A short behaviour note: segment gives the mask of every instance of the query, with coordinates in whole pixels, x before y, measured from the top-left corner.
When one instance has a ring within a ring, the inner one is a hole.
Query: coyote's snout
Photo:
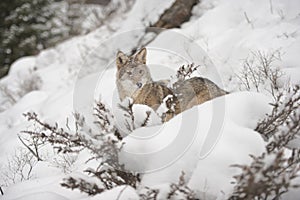
[[[145,104],[152,108],[156,111],[163,102],[166,97],[172,96],[172,103],[175,104],[174,108],[164,117],[163,121],[167,121],[175,115],[194,106],[205,102],[219,96],[227,94],[227,92],[221,89],[211,81],[205,78],[197,77],[191,78],[183,81],[179,81],[174,84],[172,88],[167,87],[164,81],[153,81],[148,67],[146,64],[146,56],[147,52],[146,48],[142,48],[139,52],[132,56],[128,56],[119,50],[116,61],[117,67],[116,83],[119,95],[121,101],[128,97],[132,98],[134,104]]]

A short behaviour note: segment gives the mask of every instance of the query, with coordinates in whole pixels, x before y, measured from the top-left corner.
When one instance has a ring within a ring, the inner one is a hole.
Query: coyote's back
[[[177,96],[178,99],[181,106],[181,111],[187,110],[195,105],[201,104],[212,99],[223,95],[228,94],[229,93],[225,91],[220,88],[214,83],[208,79],[200,77],[194,77],[189,79],[175,83],[174,88],[174,92]]]

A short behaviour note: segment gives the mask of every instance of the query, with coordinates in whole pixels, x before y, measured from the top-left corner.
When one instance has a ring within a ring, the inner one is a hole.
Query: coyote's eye
[[[128,75],[132,75],[132,72],[128,71],[130,72],[127,72]]]
[[[143,70],[139,70],[139,73],[142,74],[143,72]]]

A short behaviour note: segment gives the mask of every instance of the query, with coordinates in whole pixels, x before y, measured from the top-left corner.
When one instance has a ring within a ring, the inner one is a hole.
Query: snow
[[[179,31],[191,37],[206,50],[208,54],[221,74],[226,86],[228,81],[233,73],[237,73],[242,64],[243,60],[248,57],[251,51],[274,51],[279,49],[282,53],[281,62],[277,64],[285,71],[286,68],[294,67],[288,74],[296,73],[291,77],[296,83],[300,80],[295,77],[299,72],[299,61],[295,60],[300,39],[296,36],[290,36],[286,37],[282,34],[289,33],[298,33],[299,21],[299,14],[300,4],[294,0],[283,3],[279,1],[272,0],[273,8],[273,15],[270,10],[269,1],[261,1],[257,0],[251,1],[237,1],[231,0],[229,1],[218,1],[217,5],[193,22],[189,22],[191,25],[186,24],[186,28]],[[252,22],[254,27],[253,29],[244,17],[245,13]],[[284,12],[284,19],[280,19],[279,12]],[[234,89],[232,83],[229,89]],[[194,27],[206,27],[198,29]]]
[[[25,195],[19,198],[14,199],[17,200],[25,200],[27,199],[38,200],[42,198],[44,199],[55,200],[66,200],[68,199],[60,195],[50,192],[43,192],[41,193],[34,193],[27,195]]]
[[[137,128],[142,127],[142,125],[147,117],[147,112],[151,112],[150,113],[147,123],[147,126],[152,126],[156,125],[161,124],[161,119],[154,110],[146,105],[136,104],[134,104],[132,110],[133,110],[134,120],[134,127]],[[115,108],[115,115],[118,128],[123,132],[121,133],[126,135],[129,134],[131,135],[131,132],[125,127],[126,121],[131,122],[130,118],[128,117],[124,117],[125,111],[121,110],[122,109]],[[123,105],[125,104],[125,106],[129,104],[125,101],[129,100],[124,98]]]
[[[274,64],[286,74],[282,82],[300,84],[300,61],[298,57],[300,49],[300,3],[296,0],[283,1],[272,0],[272,12],[270,6],[270,1],[250,0],[237,1],[233,0],[204,0],[194,8],[191,20],[183,24],[182,28],[166,30],[147,46],[147,62],[154,80],[169,79],[181,65],[193,62],[201,65],[197,75],[209,78],[223,88],[227,89],[231,94],[210,101],[186,111],[178,115],[165,124],[161,124],[159,119],[152,109],[144,105],[134,105],[135,125],[137,129],[129,134],[124,125],[124,113],[118,107],[119,102],[115,82],[116,67],[114,63],[117,50],[121,50],[127,53],[143,35],[144,27],[158,19],[159,15],[174,2],[173,0],[163,1],[156,0],[150,1],[142,0],[135,3],[130,11],[113,19],[110,24],[116,31],[112,32],[106,24],[88,34],[72,38],[52,48],[42,51],[39,55],[20,58],[12,65],[8,76],[0,80],[0,85],[7,85],[14,90],[19,90],[18,82],[33,74],[40,76],[42,80],[42,87],[36,91],[31,91],[18,99],[16,103],[7,107],[0,115],[0,169],[6,166],[7,160],[21,144],[16,136],[23,130],[27,130],[30,125],[21,114],[30,111],[36,111],[42,119],[50,123],[57,122],[64,125],[73,112],[79,112],[86,116],[87,121],[93,121],[92,108],[95,99],[104,102],[114,113],[118,125],[127,135],[124,139],[125,144],[120,155],[122,161],[128,169],[142,173],[142,185],[161,189],[160,199],[164,199],[170,183],[177,183],[181,172],[185,172],[188,185],[199,194],[203,193],[221,199],[226,198],[233,189],[232,176],[239,173],[239,169],[229,166],[235,164],[248,164],[251,160],[249,155],[259,155],[264,151],[265,143],[254,129],[258,121],[270,111],[271,96],[265,91],[261,94],[253,92],[238,92],[240,85],[235,75],[242,70],[242,62],[254,51],[271,51],[280,50],[282,54],[281,59]],[[18,180],[8,186],[3,183],[0,175],[0,183],[5,195],[0,196],[0,200],[51,199],[63,200],[68,199],[116,199],[121,192],[119,199],[139,199],[136,190],[128,186],[120,186],[93,197],[88,196],[76,190],[72,191],[61,187],[60,184],[67,175],[50,162],[55,157],[50,149],[44,148],[48,153],[49,160],[40,162],[34,167],[32,179],[22,182]],[[85,169],[86,153],[82,153],[68,173],[79,174]],[[294,189],[285,195],[285,199],[291,200],[300,195],[300,190]],[[140,127],[148,110],[151,111],[149,127]],[[299,141],[294,141],[294,146],[299,146]],[[4,97],[0,92],[1,103]],[[246,15],[251,22],[247,22]]]
[[[48,199],[63,199],[61,200],[68,199],[78,199],[79,195],[82,198],[86,197],[86,195],[82,195],[77,191],[72,191],[61,187],[59,183],[60,183],[63,176],[57,176],[53,176],[44,178],[36,179],[31,181],[27,181],[20,183],[16,184],[8,189],[9,190],[5,190],[6,194],[5,196],[1,197],[1,199],[13,200],[14,199],[22,199],[22,200],[35,198],[38,199],[38,197]]]
[[[245,92],[233,94],[218,98],[191,109],[177,116],[164,125],[150,128],[142,128],[134,131],[124,139],[125,143],[121,153],[121,159],[129,169],[142,173],[142,183],[150,187],[159,184],[177,182],[179,176],[182,170],[186,173],[186,177],[191,188],[198,190],[207,186],[208,188],[207,192],[213,194],[224,193],[229,194],[234,186],[230,183],[233,176],[239,172],[229,166],[238,163],[243,164],[247,164],[251,161],[250,157],[244,155],[260,155],[265,149],[263,140],[259,134],[252,129],[256,126],[252,122],[254,116],[259,118],[269,111],[268,107],[266,106],[270,99],[263,95],[254,93]]]
[[[133,188],[129,186],[119,186],[111,190],[103,192],[103,194],[94,196],[94,197],[83,199],[86,200],[103,200],[112,199],[129,200],[139,200],[139,197],[134,188]]]
[[[26,71],[31,69],[32,70],[35,65],[35,62],[36,58],[32,56],[27,56],[29,57],[24,57],[19,59],[15,62],[12,65],[10,69],[9,74],[11,75],[15,74],[19,72],[19,73],[23,73],[26,72]]]

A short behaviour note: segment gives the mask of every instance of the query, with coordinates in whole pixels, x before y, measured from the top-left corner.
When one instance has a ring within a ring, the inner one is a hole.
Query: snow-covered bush
[[[291,189],[300,187],[300,185],[294,180],[300,176],[300,150],[299,146],[295,147],[288,145],[297,137],[299,137],[300,131],[300,87],[296,85],[284,93],[280,93],[276,98],[276,101],[273,105],[272,113],[267,115],[267,117],[258,123],[256,129],[268,142],[266,146],[266,152],[257,157],[251,156],[253,160],[250,165],[232,165],[241,169],[242,173],[234,177],[236,180],[236,185],[230,200],[249,199],[256,199],[260,200],[265,199],[278,199],[285,193]],[[288,150],[287,148],[292,148],[292,150]]]
[[[51,144],[57,153],[66,154],[78,154],[83,151],[88,151],[90,156],[87,160],[87,163],[93,161],[99,164],[94,168],[90,167],[83,171],[88,174],[91,178],[73,177],[67,177],[61,185],[64,187],[72,189],[77,189],[90,195],[94,195],[115,187],[121,185],[129,185],[135,188],[140,180],[138,175],[126,170],[125,166],[119,163],[119,159],[118,155],[122,145],[121,137],[117,128],[116,128],[113,116],[108,108],[102,103],[100,102],[96,104],[95,109],[96,122],[98,129],[91,128],[86,122],[84,117],[77,113],[74,114],[74,129],[73,131],[67,123],[66,128],[59,127],[58,124],[52,125],[41,121],[38,117],[36,113],[28,113],[24,114],[28,121],[33,122],[35,125],[40,127],[39,129],[22,131],[23,134],[27,134],[34,140],[38,140],[45,144]],[[90,180],[97,179],[97,183]]]
[[[176,75],[177,81],[183,81],[191,77],[191,76],[200,66],[201,65],[196,65],[193,63],[187,65],[185,65],[187,66],[183,65],[177,70]]]
[[[300,166],[300,150],[296,150],[292,151],[291,155],[287,157],[288,156],[284,154],[284,150],[281,150],[269,153],[265,153],[258,157],[252,156],[253,162],[249,166],[245,165],[233,165],[242,169],[242,173],[234,177],[236,180],[237,184],[232,195],[229,199],[232,200],[246,200],[244,199],[250,200],[255,199],[259,200],[268,199],[278,199],[291,188],[295,188],[300,187],[299,185],[293,182],[299,176]]]
[[[68,121],[65,128],[58,127],[58,124],[51,125],[45,122],[41,121],[36,113],[29,113],[24,114],[28,121],[33,122],[35,128],[31,130],[22,131],[21,135],[31,139],[30,141],[38,141],[39,144],[51,144],[57,153],[62,155],[63,158],[61,162],[54,161],[55,166],[62,167],[67,172],[72,163],[66,162],[62,162],[70,155],[78,155],[83,151],[88,150],[90,157],[87,158],[86,164],[87,168],[84,171],[88,176],[77,176],[70,175],[64,179],[61,185],[72,190],[77,189],[89,195],[95,195],[114,188],[121,185],[127,185],[136,188],[139,194],[141,199],[155,199],[160,190],[144,187],[138,189],[141,179],[140,175],[127,170],[125,165],[119,162],[119,152],[123,145],[121,136],[118,129],[115,125],[114,117],[108,108],[103,103],[98,102],[95,107],[95,112],[97,129],[94,129],[86,122],[84,117],[77,113],[74,114],[74,129],[73,131]],[[188,199],[197,199],[194,192],[189,188],[183,174],[179,178],[179,182],[171,184],[167,192],[167,199],[173,199],[178,197]],[[21,140],[29,151],[27,153],[31,155],[35,162],[43,160],[38,158],[38,149],[42,146],[36,146],[32,143],[28,143],[28,138],[25,142]],[[123,109],[131,116],[133,116],[132,105],[128,108],[123,106]],[[146,114],[143,127],[147,125],[148,118],[151,114]],[[87,164],[90,162],[97,163],[96,167],[92,167]],[[132,129],[132,123],[130,122],[128,124]],[[76,162],[73,158],[72,162]]]
[[[124,123],[124,127],[128,133],[129,133],[136,129],[140,127],[145,127],[145,126],[153,124],[154,123],[150,123],[151,119],[152,121],[154,116],[151,115],[155,115],[153,110],[149,107],[145,105],[145,110],[141,108],[143,115],[145,112],[145,116],[141,116],[136,112],[138,112],[135,104],[133,103],[133,99],[132,99],[128,97],[125,99],[119,104],[118,105],[119,109],[121,110],[123,115],[122,118],[122,123]],[[121,127],[118,128],[121,129]]]
[[[161,189],[155,188],[143,187],[145,188],[140,189],[139,194],[141,200],[151,200],[166,199],[171,200],[175,199],[194,200],[198,200],[201,198],[198,198],[196,194],[192,189],[188,187],[188,185],[187,181],[185,177],[185,173],[182,171],[178,181],[178,183],[171,183],[168,187],[162,186],[161,185]]]
[[[290,87],[287,91],[282,92],[277,95],[275,102],[271,104],[273,107],[272,112],[266,116],[266,118],[260,121],[257,126],[255,130],[261,134],[264,138],[264,139],[268,140],[271,138],[276,141],[274,143],[271,142],[269,148],[272,148],[268,151],[272,151],[275,148],[280,148],[287,145],[289,141],[295,138],[298,133],[299,136],[300,126],[300,115],[299,111],[300,107],[300,85],[295,85],[294,87]]]
[[[191,200],[197,200],[196,195],[193,190],[190,189],[187,185],[187,183],[184,176],[185,174],[183,171],[181,175],[179,178],[179,182],[177,183],[172,183],[170,186],[170,190],[168,194],[167,199],[171,199],[175,197],[176,199],[176,196],[182,199]]]
[[[141,190],[139,196],[141,200],[157,200],[158,195],[159,193],[159,189],[152,189],[148,187],[145,187],[144,190]]]

